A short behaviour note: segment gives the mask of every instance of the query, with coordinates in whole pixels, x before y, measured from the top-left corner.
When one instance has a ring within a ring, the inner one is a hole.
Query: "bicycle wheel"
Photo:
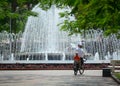
[[[79,72],[81,75],[84,73],[84,65],[82,65],[81,67],[80,65]]]
[[[77,68],[75,64],[73,69],[74,71],[74,75],[77,75]]]
[[[77,75],[79,68],[79,64],[74,64],[74,75]]]
[[[74,75],[77,75],[77,71],[74,70]]]

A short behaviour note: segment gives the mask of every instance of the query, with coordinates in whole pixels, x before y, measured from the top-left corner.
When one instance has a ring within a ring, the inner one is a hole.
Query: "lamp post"
[[[10,43],[9,41],[10,47],[10,57],[12,60],[12,51],[11,38],[11,22],[12,24],[11,15],[10,18],[10,28],[9,39]]]

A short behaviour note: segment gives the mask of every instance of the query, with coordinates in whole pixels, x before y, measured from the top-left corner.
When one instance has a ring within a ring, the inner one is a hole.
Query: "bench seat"
[[[111,60],[110,66],[107,67],[109,68],[113,71],[111,72],[116,72],[114,71],[120,69],[120,60]]]

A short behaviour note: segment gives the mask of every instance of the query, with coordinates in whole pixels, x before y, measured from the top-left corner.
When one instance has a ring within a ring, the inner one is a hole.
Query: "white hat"
[[[82,42],[80,42],[77,44],[82,46]]]

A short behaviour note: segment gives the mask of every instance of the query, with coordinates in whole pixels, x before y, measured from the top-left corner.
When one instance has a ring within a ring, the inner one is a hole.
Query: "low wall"
[[[73,68],[73,64],[48,64],[44,63],[40,64],[42,63],[36,64],[29,64],[21,63],[9,64],[11,63],[7,64],[1,63],[0,66],[0,70],[72,70]],[[98,63],[100,64],[85,64],[85,69],[88,70],[99,70],[103,68],[105,68],[110,64],[108,63],[102,63],[104,64]]]

